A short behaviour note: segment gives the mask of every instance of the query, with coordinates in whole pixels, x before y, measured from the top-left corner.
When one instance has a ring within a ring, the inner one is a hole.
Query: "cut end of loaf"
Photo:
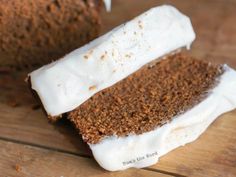
[[[151,65],[147,65],[133,74],[109,88],[103,90],[96,94],[77,108],[69,113],[69,118],[80,132],[86,142],[94,144],[98,143],[103,139],[110,136],[117,136],[123,137],[132,134],[141,134],[145,132],[151,131],[158,127],[171,121],[176,116],[185,112],[197,104],[205,98],[213,87],[217,84],[217,79],[223,72],[222,66],[218,65],[214,65],[204,61],[195,59],[191,57],[185,56],[179,53],[168,57],[161,61]]]

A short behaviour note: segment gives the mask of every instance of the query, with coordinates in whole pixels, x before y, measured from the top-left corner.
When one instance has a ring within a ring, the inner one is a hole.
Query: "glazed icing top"
[[[73,110],[96,93],[104,89],[113,85],[136,71],[144,65],[158,58],[185,46],[189,48],[195,37],[195,35],[189,18],[172,6],[164,5],[151,9],[130,21],[115,28],[106,34],[96,39],[84,46],[73,51],[61,59],[38,69],[29,74],[32,87],[38,94],[47,113],[51,116],[57,116],[63,113]]]
[[[103,0],[103,1],[105,5],[106,10],[109,12],[111,11],[111,0]]]

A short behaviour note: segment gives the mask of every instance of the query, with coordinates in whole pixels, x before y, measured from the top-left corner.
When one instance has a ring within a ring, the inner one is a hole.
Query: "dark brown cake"
[[[44,64],[61,57],[67,53],[77,48],[98,36],[100,25],[99,10],[101,6],[102,0],[0,0],[0,66],[12,66],[20,68],[25,67]]]
[[[146,66],[130,76],[111,87],[104,90],[96,94],[75,110],[69,113],[69,119],[73,122],[85,141],[89,143],[97,143],[103,138],[107,136],[117,135],[118,136],[126,136],[132,133],[139,134],[150,131],[172,120],[173,117],[186,111],[204,99],[209,91],[217,81],[217,77],[223,73],[222,67],[217,65],[213,65],[209,63],[179,54],[175,54],[151,66]]]

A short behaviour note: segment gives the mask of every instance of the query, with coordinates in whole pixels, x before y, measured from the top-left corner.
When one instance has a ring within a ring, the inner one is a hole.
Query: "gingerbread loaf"
[[[111,31],[88,44],[70,53],[61,59],[38,69],[29,74],[28,79],[32,89],[37,93],[50,120],[56,120],[65,115],[75,126],[91,149],[95,159],[104,169],[112,171],[122,170],[132,167],[140,168],[155,164],[160,157],[173,149],[197,139],[216,118],[223,113],[236,108],[236,72],[226,65],[216,65],[184,55],[178,51],[185,47],[189,48],[196,37],[189,18],[171,6],[165,5],[153,8],[130,21],[117,27]]]
[[[0,0],[0,67],[4,66],[18,68],[23,68],[42,65],[48,63],[61,57],[67,53],[83,45],[98,36],[100,29],[100,25],[101,21],[99,12],[102,4],[102,0],[21,0]]]

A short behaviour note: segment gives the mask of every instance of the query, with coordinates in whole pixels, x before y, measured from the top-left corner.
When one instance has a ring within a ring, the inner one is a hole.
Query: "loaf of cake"
[[[123,170],[132,167],[141,168],[155,164],[160,157],[173,149],[193,141],[200,136],[213,121],[220,115],[236,107],[236,72],[227,65],[216,65],[184,55],[180,51],[187,46],[187,50],[196,37],[189,18],[172,6],[164,5],[153,8],[130,21],[117,27],[111,31],[86,45],[70,53],[61,59],[38,69],[29,74],[28,79],[32,89],[38,96],[50,120],[55,121],[64,115],[73,123],[85,142],[89,145],[96,160],[104,169],[111,171]]]
[[[99,13],[102,4],[102,0],[21,0],[0,0],[0,67],[5,66],[17,68],[22,68],[36,66],[48,63],[61,57],[67,53],[83,45],[98,36],[100,29],[100,25],[101,21]]]

